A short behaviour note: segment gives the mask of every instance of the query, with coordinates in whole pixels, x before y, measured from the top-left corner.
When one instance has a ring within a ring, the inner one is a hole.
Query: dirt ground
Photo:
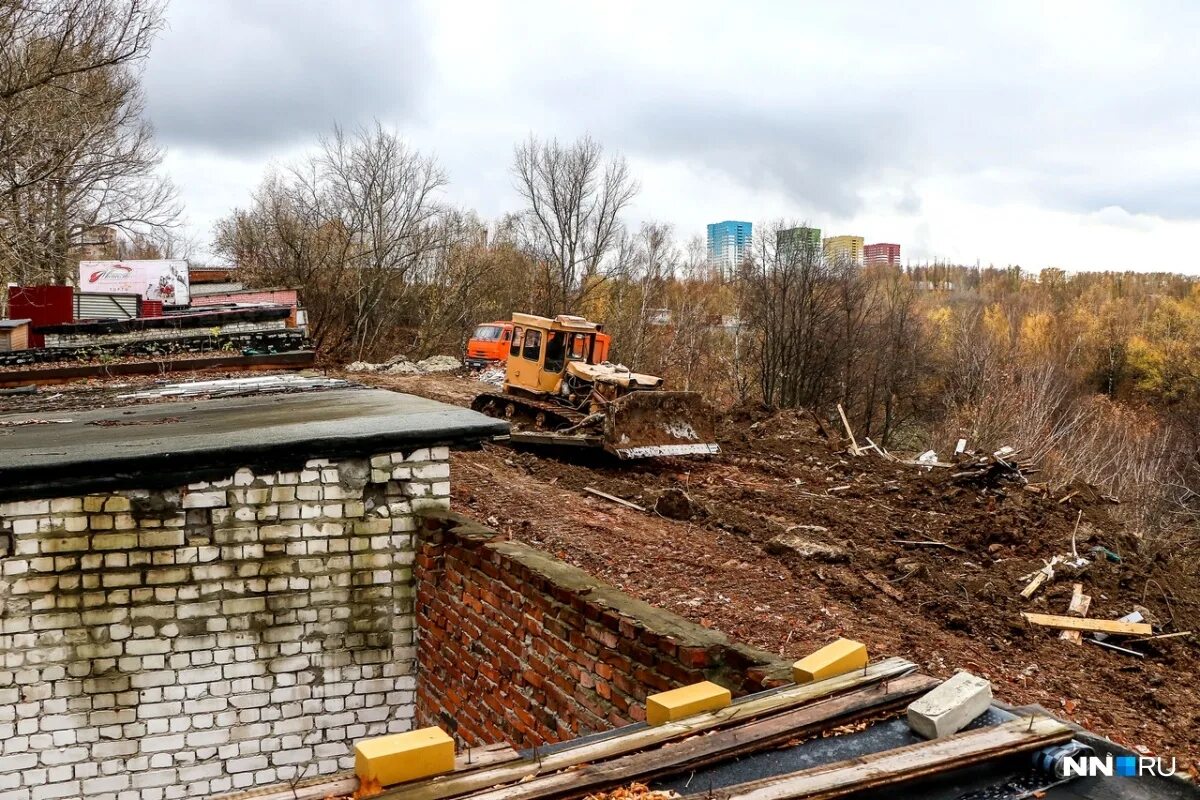
[[[1142,607],[1163,632],[1200,629],[1200,577],[1187,571],[1193,554],[1148,558],[1111,516],[1112,505],[1085,486],[1048,496],[1000,475],[961,476],[962,469],[927,469],[868,456],[852,457],[838,440],[827,440],[805,413],[736,411],[720,415],[717,457],[625,462],[579,452],[566,457],[490,444],[453,454],[453,506],[514,538],[540,547],[649,602],[762,648],[797,658],[842,635],[866,642],[873,656],[902,655],[938,677],[966,668],[991,680],[998,698],[1016,704],[1034,703],[1141,752],[1174,757],[1195,775],[1200,762],[1200,688],[1196,687],[1198,641],[1191,636],[1137,644],[1145,659],[1058,639],[1058,633],[1024,623],[1020,611],[1065,614],[1076,580],[1092,598],[1089,617],[1114,619]],[[151,378],[42,388],[38,395],[0,397],[0,413],[22,413],[125,404],[117,395],[154,382]],[[483,387],[471,377],[451,375],[397,376],[329,373],[339,377],[466,406]],[[1030,601],[1019,596],[1028,575],[1054,556],[1071,556],[1073,537],[1077,552],[1091,559],[1080,571],[1063,570]],[[652,509],[646,514],[588,494],[588,486]],[[1121,556],[1118,563],[1090,551],[1098,544]],[[791,550],[770,543],[779,535],[791,535]],[[178,380],[213,379],[220,374],[195,374]]]
[[[953,476],[955,469],[926,469],[839,451],[844,445],[823,439],[811,417],[797,413],[733,412],[721,418],[718,457],[621,463],[601,457],[555,456],[494,445],[453,454],[453,504],[519,541],[537,545],[649,602],[765,649],[798,658],[841,635],[864,641],[875,656],[902,655],[939,677],[965,668],[991,679],[998,698],[1016,704],[1039,703],[1052,711],[1134,749],[1179,759],[1180,770],[1200,766],[1200,690],[1197,686],[1197,640],[1191,636],[1140,644],[1146,659],[1058,639],[1058,632],[1025,624],[1021,610],[1065,615],[1076,580],[1092,598],[1089,616],[1112,619],[1141,607],[1167,632],[1200,628],[1200,581],[1173,564],[1146,560],[1110,516],[1111,504],[1083,486],[1050,497],[1028,490],[1018,481]],[[481,385],[469,378],[450,376],[354,376],[377,385],[459,404],[468,404]],[[1064,570],[1030,601],[1019,597],[1025,577],[1055,555],[1070,556],[1073,532],[1080,555],[1099,544],[1122,556],[1120,564],[1098,556],[1079,571]],[[682,507],[644,513],[586,494],[583,487],[592,487],[652,509],[665,490]],[[788,532],[798,537],[799,552],[769,545],[771,539]]]

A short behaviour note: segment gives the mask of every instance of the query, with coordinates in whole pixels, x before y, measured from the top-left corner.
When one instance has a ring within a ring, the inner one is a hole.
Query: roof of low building
[[[507,423],[462,408],[413,396],[382,390],[338,389],[285,394],[163,403],[75,412],[0,417],[0,450],[0,499],[30,499],[120,488],[154,488],[228,477],[238,467],[266,466],[276,470],[300,467],[307,459],[358,457],[425,446],[471,444],[508,431]]]
[[[28,324],[32,321],[29,319],[0,319],[0,329],[17,328]]]

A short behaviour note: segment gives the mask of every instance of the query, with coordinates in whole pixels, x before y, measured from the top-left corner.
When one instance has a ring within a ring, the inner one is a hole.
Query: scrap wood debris
[[[679,796],[673,792],[654,791],[644,784],[635,782],[627,786],[614,789],[604,792],[600,792],[587,795],[585,800],[667,800]]]
[[[19,427],[33,425],[64,424],[74,422],[70,419],[56,419],[52,420],[44,419],[25,419],[23,420],[0,420],[0,427]]]

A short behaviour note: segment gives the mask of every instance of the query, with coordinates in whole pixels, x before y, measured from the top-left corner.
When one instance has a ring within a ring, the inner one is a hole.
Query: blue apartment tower
[[[733,274],[749,252],[752,240],[752,222],[728,220],[707,225],[707,245],[708,259],[710,266],[720,270],[722,276],[728,276]]]

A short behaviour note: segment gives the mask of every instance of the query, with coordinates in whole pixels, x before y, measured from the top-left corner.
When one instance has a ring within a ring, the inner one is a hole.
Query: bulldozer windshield
[[[577,333],[571,335],[570,343],[567,356],[570,361],[587,362],[591,351],[591,343],[593,337],[587,334]]]
[[[546,343],[544,368],[545,372],[561,373],[565,366],[566,345],[567,333],[553,330],[548,332]]]

